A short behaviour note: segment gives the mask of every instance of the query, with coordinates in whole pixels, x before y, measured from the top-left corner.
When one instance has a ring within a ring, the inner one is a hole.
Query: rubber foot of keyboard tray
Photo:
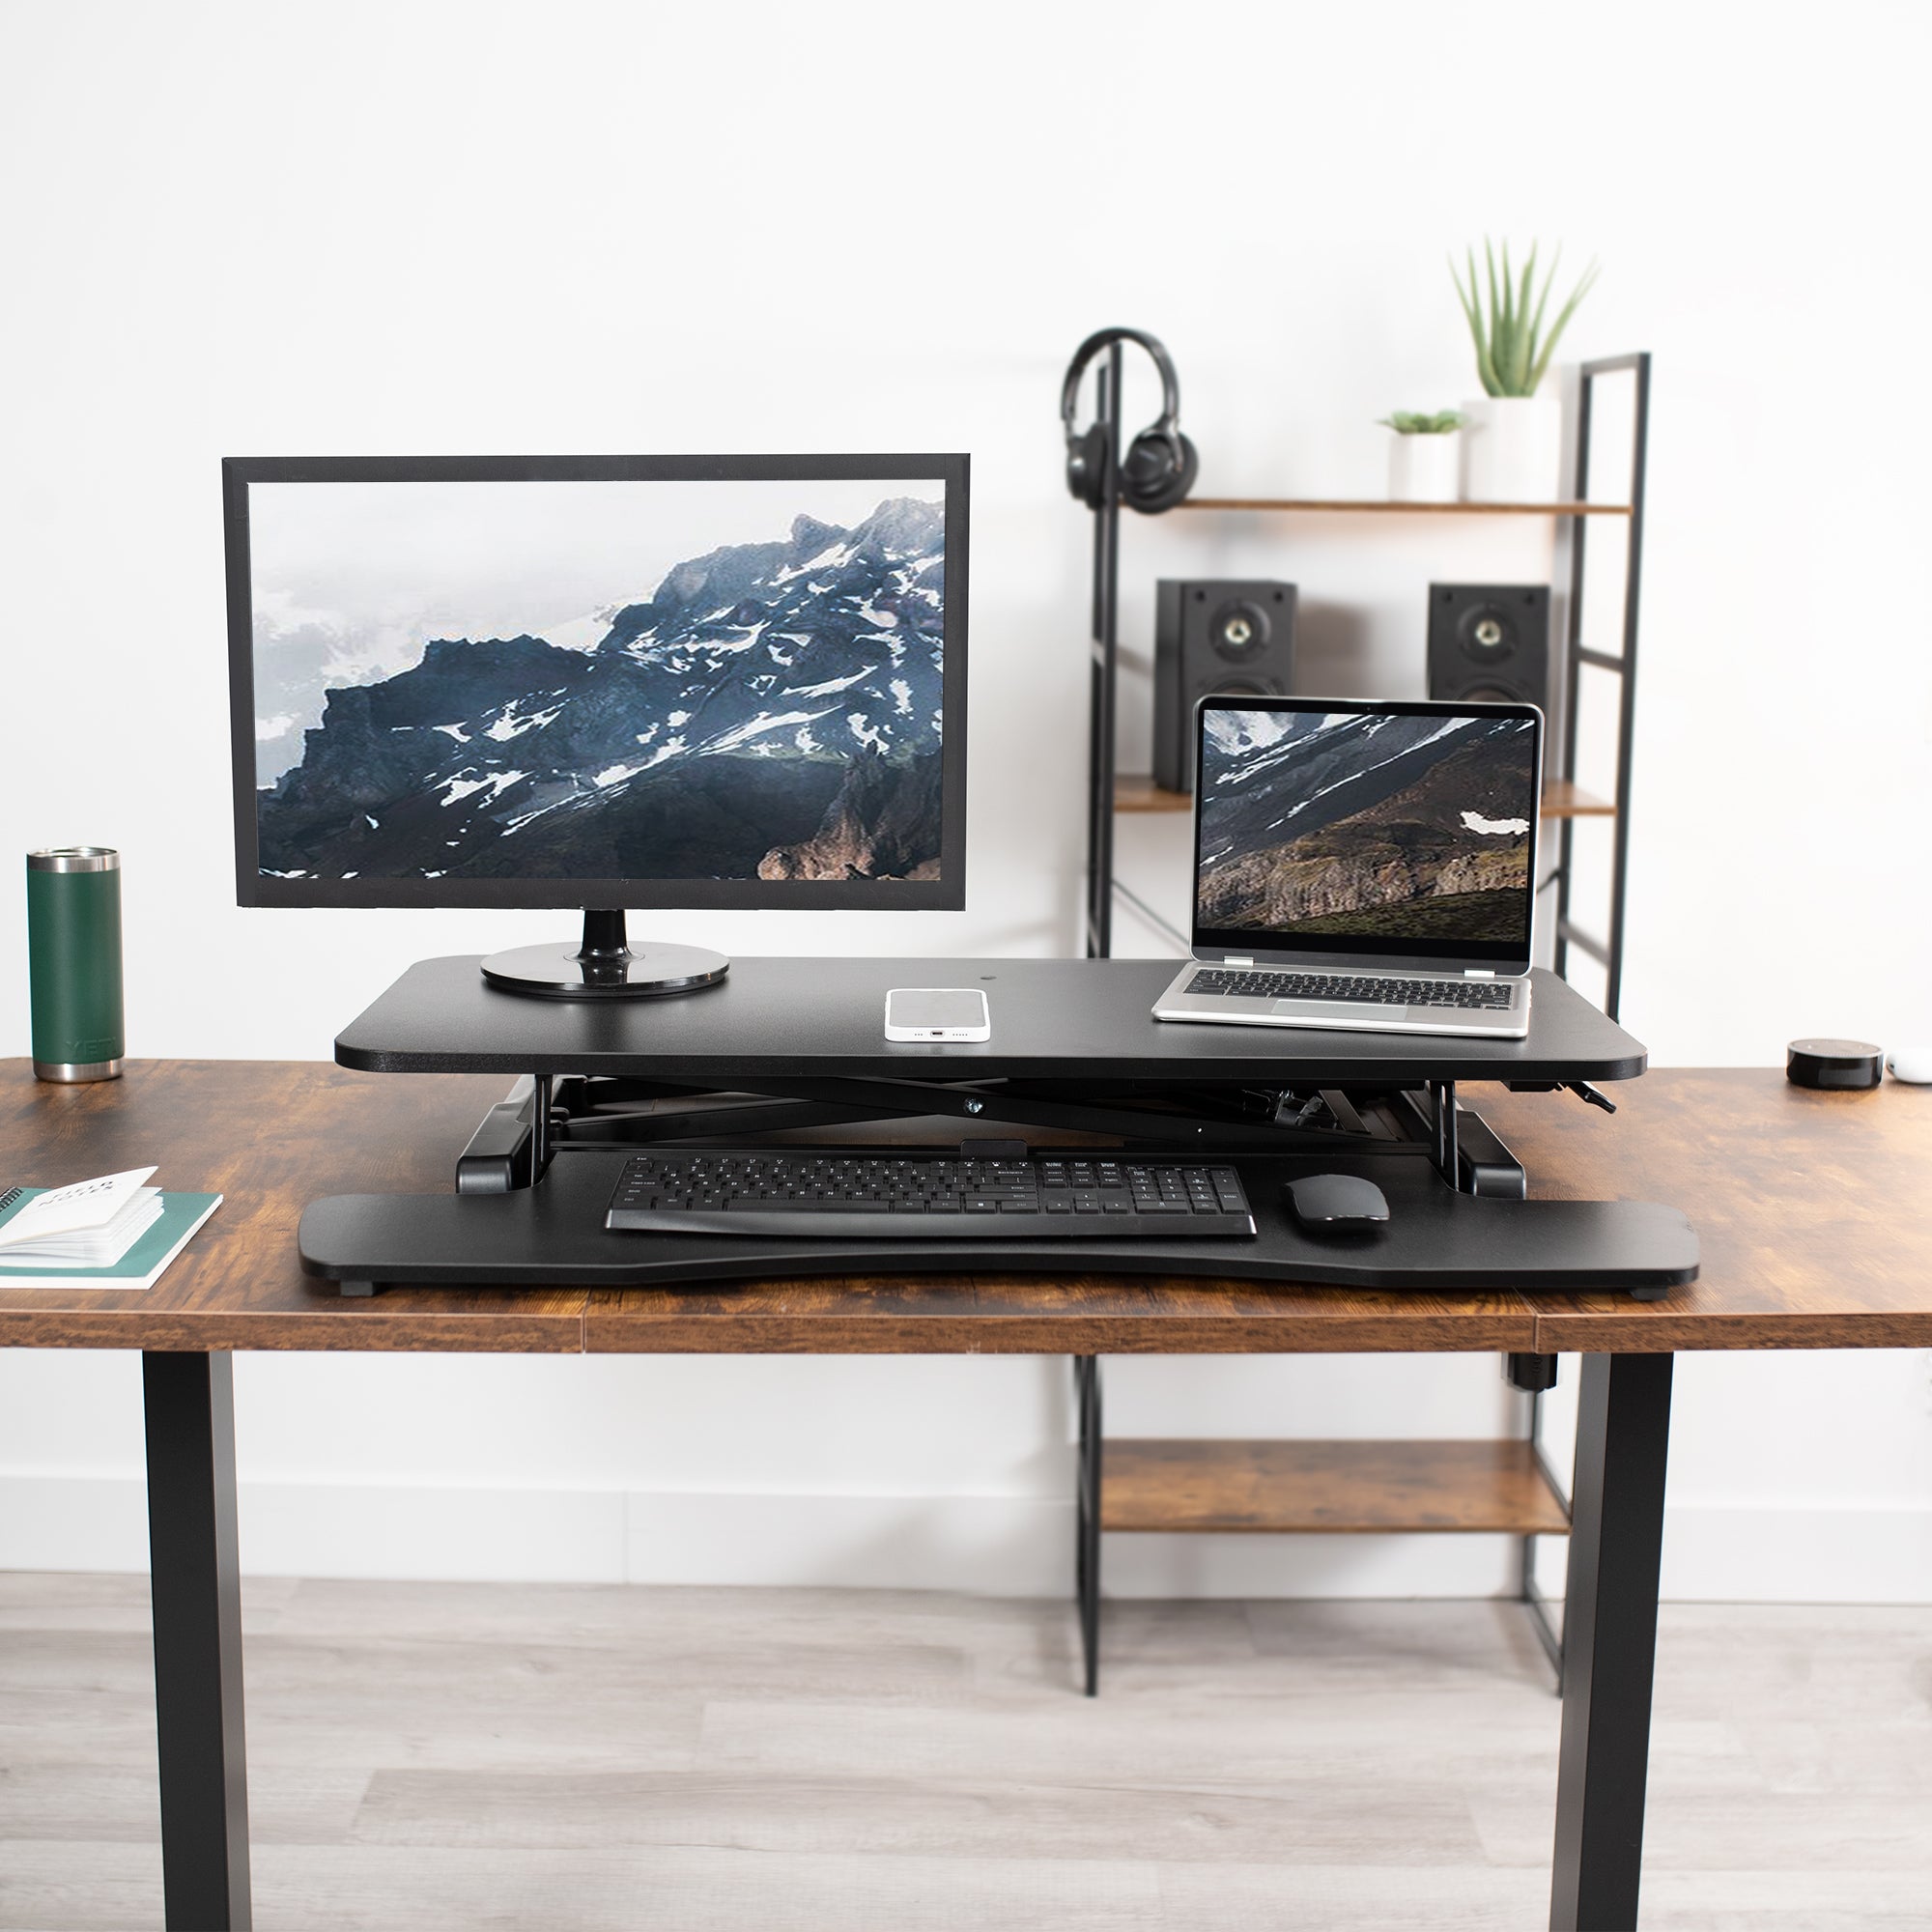
[[[372,1280],[344,1279],[338,1284],[341,1296],[370,1297],[375,1293],[376,1285]]]

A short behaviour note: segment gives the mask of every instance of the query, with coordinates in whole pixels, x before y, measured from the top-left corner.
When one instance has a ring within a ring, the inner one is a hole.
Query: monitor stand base
[[[485,956],[480,967],[486,982],[498,990],[530,997],[574,1000],[605,1000],[659,997],[696,991],[722,981],[729,969],[729,958],[709,949],[668,943],[646,943],[634,950],[627,944],[624,910],[585,909],[582,942],[574,952],[567,942],[518,948]]]

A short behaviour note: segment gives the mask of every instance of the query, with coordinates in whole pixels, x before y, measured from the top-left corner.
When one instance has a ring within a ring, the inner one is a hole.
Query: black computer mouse
[[[1283,1190],[1295,1220],[1306,1233],[1330,1235],[1366,1233],[1387,1223],[1390,1217],[1387,1201],[1376,1183],[1351,1175],[1331,1173],[1305,1176],[1288,1181]]]

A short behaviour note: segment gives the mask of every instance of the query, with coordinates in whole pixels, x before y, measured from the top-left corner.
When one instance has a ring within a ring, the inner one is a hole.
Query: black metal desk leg
[[[165,1915],[168,1932],[245,1932],[252,1925],[249,1880],[231,1359],[227,1353],[146,1352],[143,1356]]]
[[[1637,1923],[1672,1369],[1670,1354],[1594,1354],[1583,1357],[1564,1638],[1563,1702],[1550,1923],[1553,1932],[1632,1932]]]
[[[1102,1443],[1098,1357],[1077,1356],[1073,1358],[1079,1417],[1079,1447],[1076,1485],[1076,1591],[1083,1655],[1083,1690],[1090,1698],[1097,1693],[1099,1621],[1100,1497]]]

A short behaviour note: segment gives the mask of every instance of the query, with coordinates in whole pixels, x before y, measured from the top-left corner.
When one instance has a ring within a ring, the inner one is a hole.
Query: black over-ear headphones
[[[1154,361],[1162,383],[1162,412],[1155,423],[1133,438],[1119,468],[1120,499],[1144,515],[1163,512],[1181,502],[1197,478],[1200,458],[1192,442],[1179,430],[1179,383],[1170,355],[1156,338],[1131,327],[1109,327],[1093,333],[1076,351],[1063,383],[1062,412],[1067,447],[1067,483],[1072,496],[1092,508],[1102,508],[1107,485],[1108,424],[1097,422],[1082,432],[1074,427],[1079,383],[1095,354],[1119,341],[1132,341],[1143,347]]]

